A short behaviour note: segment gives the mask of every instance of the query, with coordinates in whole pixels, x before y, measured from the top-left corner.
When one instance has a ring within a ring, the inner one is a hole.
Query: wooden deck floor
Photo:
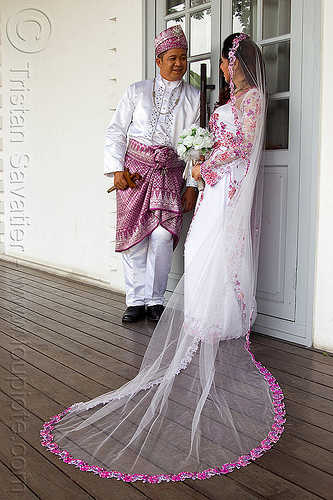
[[[153,327],[148,321],[127,327],[122,325],[121,316],[124,306],[124,297],[118,294],[48,274],[26,267],[20,267],[0,260],[0,321],[1,351],[0,364],[1,386],[0,421],[0,500],[86,500],[90,499],[135,500],[252,500],[257,499],[296,500],[333,499],[333,357],[319,352],[257,335],[252,335],[252,346],[257,358],[270,369],[284,390],[288,418],[285,432],[277,445],[254,463],[227,476],[215,477],[205,481],[191,480],[181,483],[149,485],[138,482],[129,484],[114,480],[105,480],[65,464],[40,446],[39,432],[43,422],[73,403],[89,399],[117,387],[136,374]]]

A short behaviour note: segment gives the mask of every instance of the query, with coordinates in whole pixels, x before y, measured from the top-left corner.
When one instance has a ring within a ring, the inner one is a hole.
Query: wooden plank
[[[323,429],[328,428],[328,429],[332,428],[332,419],[328,416],[324,416],[317,410],[311,410],[291,404],[288,403],[288,413],[297,417],[300,415],[304,419],[308,418],[310,422],[317,426],[321,425]],[[49,343],[52,339],[52,331],[49,335],[47,331],[45,334],[45,339],[44,348],[40,342],[38,349],[53,358],[57,358],[57,349],[53,350],[51,349],[52,345]],[[73,342],[72,352],[78,354],[83,358],[89,359],[96,364],[100,364],[100,360],[96,358],[95,353],[85,350],[82,354],[80,346],[78,346]],[[102,363],[106,369],[112,369],[112,360],[105,356]],[[56,339],[54,340],[62,347],[69,349],[68,343],[67,346],[65,337],[58,337],[64,339],[63,344]],[[72,367],[76,365],[76,362],[69,359],[67,354],[66,365]],[[105,377],[106,377],[108,384],[112,377],[113,376],[106,373],[102,383],[105,384]],[[327,445],[330,445],[331,439],[326,439]],[[31,338],[29,335],[29,342],[31,342]],[[47,340],[48,334],[50,338]],[[91,377],[94,373],[90,373]],[[80,369],[80,365],[77,369]],[[130,376],[126,377],[130,379]],[[86,362],[84,362],[85,366]]]
[[[210,496],[201,493],[196,487],[194,490],[191,486],[197,483],[192,481],[187,484],[183,483],[169,484],[164,483],[157,485],[144,484],[137,482],[131,485],[114,480],[108,482],[109,484],[104,486],[105,481],[97,477],[98,481],[92,489],[90,478],[92,475],[88,474],[89,478],[86,480],[87,473],[77,471],[74,467],[63,464],[60,462],[55,464],[73,480],[85,488],[95,499],[96,491],[96,486],[99,486],[100,493],[107,492],[106,487],[107,485],[109,490],[112,489],[112,499],[117,500],[119,497],[119,491],[126,487],[133,486],[137,492],[141,491],[143,495],[139,497],[137,495],[133,496],[129,490],[128,497],[124,496],[121,498],[129,498],[133,499],[140,498],[150,498],[158,500],[168,500],[170,497],[179,500],[203,500],[209,498],[219,498],[214,495]],[[229,498],[236,498],[239,500],[255,500],[263,497],[253,494],[249,490],[227,480],[227,478],[220,478],[224,481],[223,486],[224,492],[231,496]],[[39,442],[36,441],[42,422],[34,415],[28,411],[29,417],[29,424],[26,433],[26,438],[31,446],[38,448]],[[47,398],[41,396],[39,400],[41,408],[45,411],[49,411]],[[38,396],[37,390],[29,396],[28,406],[34,402]],[[215,487],[213,483],[209,489],[214,492]],[[29,386],[29,392],[34,392]],[[51,461],[55,458],[51,454]],[[206,485],[203,489],[208,490]],[[0,394],[0,404],[1,402],[1,392]],[[60,407],[57,411],[61,411]]]
[[[22,480],[24,479],[24,475],[18,472],[18,476],[11,471],[0,461],[0,474],[1,496],[2,500],[38,500],[38,497],[30,490]]]
[[[81,363],[77,366],[78,360],[70,358],[70,352],[78,354],[82,358],[90,359],[84,362],[84,374],[96,380],[94,363],[105,368],[108,371],[99,373],[97,380],[105,385],[112,381],[112,374],[109,374],[109,369],[112,369],[112,361],[106,356],[102,356],[83,348],[82,346],[78,346],[74,343],[70,344],[65,337],[57,336],[53,339],[54,333],[46,331],[44,335],[44,344],[39,341],[38,346],[39,351],[53,358],[57,359],[67,366],[72,367],[77,367],[77,370],[81,370]],[[289,413],[296,416],[301,414],[303,419],[307,418],[316,425],[326,429],[332,429],[332,419],[328,416],[323,415],[317,410],[313,410],[297,406],[289,402]],[[125,381],[124,378],[116,381],[111,382],[118,386]],[[91,370],[86,370],[86,366],[93,361]],[[51,342],[54,341],[57,345],[53,348]],[[2,324],[0,320],[0,327],[4,329]],[[66,349],[66,355],[64,355],[64,346]],[[29,341],[31,344],[31,336],[29,336]],[[60,352],[56,347],[61,347]],[[12,331],[16,331],[15,326]],[[131,377],[127,375],[127,380]],[[326,441],[329,445],[330,440]],[[300,412],[300,407],[303,410]],[[72,351],[69,350],[71,346]]]
[[[50,351],[54,345],[55,349],[52,355],[57,357],[58,353],[56,348],[60,348],[64,352],[74,353],[84,361],[89,360],[98,366],[107,369],[110,373],[110,379],[114,379],[116,384],[132,378],[137,374],[138,369],[130,364],[131,359],[137,358],[126,351],[121,352],[118,347],[76,331],[70,331],[71,335],[66,336],[69,332],[68,328],[61,328],[61,334],[28,321],[25,322],[26,332],[13,325],[9,331],[9,322],[1,318],[2,311],[0,309],[0,331],[4,333],[10,331],[13,337],[20,340],[23,345],[27,343],[46,355],[50,355]],[[119,357],[124,359],[119,360]],[[125,364],[125,359],[128,360]]]
[[[310,460],[311,465],[318,466],[316,467],[320,468],[320,463],[322,463],[324,468],[330,457],[331,456],[327,450],[322,450],[318,447],[310,443],[306,443],[302,442],[299,438],[294,438],[291,436],[289,436],[289,446],[288,450],[285,450],[286,444],[283,445],[281,449],[285,452],[293,455],[293,446],[296,451],[304,446],[307,450],[305,461]],[[276,446],[280,448],[280,442]],[[313,461],[316,458],[317,460],[314,464]],[[293,445],[290,445],[290,440]],[[297,445],[295,445],[295,440]]]
[[[299,404],[292,401],[288,401],[286,405],[287,411],[287,416],[290,415],[297,417],[301,420],[309,423],[314,426],[322,428],[332,432],[333,428],[332,416],[327,414],[322,413],[319,411]]]
[[[68,336],[68,331],[64,332],[64,330],[62,326],[58,324],[60,320],[60,319],[57,315],[57,321],[46,319],[46,321],[44,316],[41,317],[43,318],[36,319],[38,318],[33,318],[35,322],[37,321],[40,323],[46,323],[49,328],[52,328],[60,334],[60,335],[64,333]],[[111,332],[108,332],[110,333],[104,335],[103,339],[106,343],[103,345],[102,343],[100,344],[104,346],[101,349],[103,350],[109,346],[110,342],[114,339],[114,343],[117,343],[117,339],[115,338]],[[86,338],[90,339],[90,335],[86,336],[82,335],[82,333],[77,329],[73,329],[74,335],[71,337],[76,340],[80,337],[82,338],[81,339],[86,337]],[[101,337],[101,330],[97,329],[97,331],[91,331],[91,329],[88,329],[87,333],[95,333],[97,338],[98,334],[100,339]],[[129,343],[127,346],[129,350],[135,348],[137,352],[138,345],[135,343]],[[22,312],[21,311],[22,316],[25,315],[25,321],[27,320],[27,316],[32,318],[31,314],[27,313],[25,311],[23,307]],[[138,358],[138,363],[134,363],[138,368],[139,366],[141,361],[141,357],[140,360]],[[97,349],[97,345],[101,343],[98,340],[95,344],[95,348]],[[327,394],[327,388],[325,388],[326,395],[330,396],[328,392]],[[6,317],[8,318],[8,314],[11,315],[11,312],[8,312]],[[304,379],[299,379],[300,382],[304,381]],[[131,363],[133,363],[133,356],[131,359]],[[127,343],[122,342],[122,346],[123,345]],[[66,321],[66,316],[64,320],[62,321]],[[333,394],[333,389],[332,391],[332,396]],[[303,387],[302,387],[303,390],[305,388]],[[279,376],[278,379],[280,380]],[[326,402],[329,403],[329,401]],[[304,382],[303,385],[304,386]]]
[[[289,385],[283,384],[283,392],[286,399],[302,404],[303,406],[307,406],[311,408],[318,409],[320,412],[330,414],[328,415],[333,415],[333,401],[327,398],[321,397],[298,389]]]
[[[282,359],[276,358],[272,356],[267,353],[261,353],[255,352],[255,357],[267,366],[265,367],[280,370],[283,365],[283,371],[289,375],[295,375],[306,380],[312,381],[324,386],[323,390],[329,390],[333,388],[333,376],[322,372],[316,371],[310,368],[297,365],[293,364],[292,362],[288,362]]]
[[[130,362],[139,367],[142,357],[145,351],[145,347],[133,339],[124,338],[125,333],[123,328],[120,336],[118,333],[120,329],[116,327],[109,325],[104,326],[104,328],[109,328],[109,330],[89,325],[83,321],[73,319],[71,316],[55,313],[49,309],[49,316],[45,316],[47,307],[35,306],[36,311],[28,309],[22,305],[18,304],[14,305],[8,301],[0,298],[0,314],[3,319],[9,322],[14,310],[15,314],[18,319],[17,323],[21,326],[25,326],[28,321],[49,329],[61,335],[70,336],[75,339],[75,334],[80,334],[82,338],[86,338],[82,333],[96,338],[103,343],[104,342],[111,344],[118,349],[119,358],[126,362],[126,358],[131,357]],[[123,358],[120,357],[122,352]]]
[[[192,484],[200,491],[205,493],[206,495],[212,487],[212,490],[209,494],[208,498],[221,498],[217,495],[213,493],[217,482],[215,479],[219,479],[224,481],[224,483],[219,485],[218,491],[229,491],[230,493],[231,488],[226,488],[225,483],[228,477],[221,478],[215,478],[208,481],[200,482],[196,481]],[[43,420],[47,419],[50,415],[55,413],[60,409],[52,407],[48,410],[47,406],[43,400],[41,399],[38,390],[34,393],[33,389],[29,385],[28,393],[29,391],[29,397],[28,401],[29,405],[31,404],[35,409],[36,405],[36,402],[40,401],[40,407],[43,413]],[[229,498],[236,498],[240,500],[243,498],[245,499],[258,498],[268,498],[266,497],[256,496],[250,493],[243,489],[242,491],[237,493],[238,496],[229,496]],[[52,395],[53,389],[52,384],[48,383],[46,385]],[[283,491],[291,489],[293,492],[292,486],[288,485],[283,485],[284,490]],[[304,500],[312,498],[314,498],[310,496],[304,496]],[[292,497],[297,499],[297,496]],[[247,468],[241,470],[247,470]],[[233,473],[231,477],[236,473]],[[152,485],[148,485],[149,488]],[[168,498],[167,496],[163,498]]]
[[[50,414],[45,417],[45,416],[44,414],[44,418],[47,418],[51,415]],[[51,411],[52,414],[56,412],[57,411],[51,410],[54,412],[52,413]],[[47,386],[48,387],[49,387],[49,383],[45,385]],[[51,390],[52,393],[52,387],[50,388]]]
[[[77,484],[72,481],[49,461],[44,459],[42,455],[37,451],[26,441],[19,435],[12,435],[8,426],[3,423],[3,410],[0,417],[0,433],[1,437],[0,444],[0,450],[2,461],[11,471],[13,467],[16,469],[20,466],[20,473],[26,472],[26,483],[29,489],[33,491],[36,495],[44,500],[54,500],[59,498],[66,500],[90,500],[94,498],[86,492]],[[15,463],[13,460],[13,452],[17,453]]]
[[[167,495],[170,494],[170,489],[174,488],[172,487],[170,487],[170,484],[165,492],[165,496],[164,494],[163,498],[167,498]],[[188,494],[187,498],[194,498],[198,497],[198,493],[192,493],[192,491],[190,497]],[[165,486],[160,486],[159,490],[157,491],[161,492],[161,490],[165,489]],[[29,389],[29,393],[33,393],[32,389]],[[52,407],[52,411],[58,411],[53,408]],[[233,485],[233,491],[235,491],[235,487]],[[237,486],[236,488],[237,492],[239,489]],[[51,415],[47,415],[47,417],[45,418],[47,418]],[[34,407],[35,407],[34,403],[33,406]],[[178,495],[177,493],[177,497],[178,499]],[[61,410],[57,410],[59,411]],[[256,498],[255,496],[254,498]],[[201,495],[200,496],[201,498]],[[243,498],[243,495],[242,496]],[[241,496],[240,497],[241,499]]]
[[[86,290],[78,290],[65,284],[55,284],[49,281],[44,280],[40,278],[33,281],[26,278],[19,278],[16,283],[16,279],[6,273],[0,275],[1,286],[10,286],[13,291],[22,291],[23,290],[41,296],[45,296],[45,294],[50,294],[55,298],[62,298],[67,299],[67,302],[75,304],[83,304],[97,309],[106,310],[114,309],[116,312],[123,311],[124,305],[118,297],[99,297]]]
[[[230,477],[233,481],[238,482],[260,493],[265,499],[274,500],[319,500],[321,497],[309,492],[276,474],[276,468],[274,472],[266,470],[259,466],[260,462],[260,459],[252,464],[241,469],[233,471]]]
[[[6,272],[17,280],[26,279],[37,282],[43,279],[43,282],[48,282],[52,286],[59,287],[63,286],[72,291],[77,293],[90,291],[90,293],[96,297],[109,299],[110,298],[118,299],[121,303],[125,304],[125,298],[124,294],[105,288],[92,285],[81,281],[77,281],[72,278],[67,277],[63,277],[54,273],[48,273],[45,271],[41,271],[28,266],[17,265],[4,261],[0,259],[0,269],[2,274]]]
[[[216,477],[211,478],[208,480],[188,480],[183,483],[177,484],[177,492],[175,497],[170,490],[171,483],[164,483],[153,485],[147,484],[143,484],[140,486],[140,490],[148,495],[153,495],[154,500],[194,500],[198,497],[213,500],[235,499],[240,500],[253,500],[264,499],[264,498],[244,486],[233,483],[229,477],[225,476],[220,478]]]
[[[324,363],[320,360],[311,359],[307,357],[287,352],[280,350],[275,350],[265,345],[256,344],[255,349],[256,355],[263,357],[266,355],[271,359],[276,359],[280,363],[287,363],[293,366],[311,370],[315,372],[321,373],[332,376],[330,387],[332,387],[333,383],[333,364]]]
[[[136,490],[144,492],[140,498],[148,498],[166,500],[172,497],[178,500],[188,499],[201,500],[208,498],[195,491],[181,483],[174,484],[146,485],[136,482],[134,485]],[[46,420],[52,415],[58,412],[62,411],[63,407],[59,405],[55,406],[53,401],[28,384],[29,399],[27,397],[27,409],[33,408],[35,413],[38,407],[38,414],[42,416],[42,420],[37,421],[37,427],[29,428],[28,436],[31,436],[29,443],[37,447],[37,443],[34,437],[39,435],[39,431],[42,425],[42,421]],[[107,481],[110,485],[115,483],[116,485],[121,484],[128,485],[121,482],[114,481]],[[29,411],[30,419],[29,417],[30,426],[32,421],[36,422],[33,418],[34,416]],[[118,499],[114,492],[114,488],[108,485],[112,490],[114,500]],[[78,477],[74,480],[82,485],[82,479]],[[242,491],[237,485],[236,490],[233,486],[232,490],[236,492]],[[52,395],[52,381],[50,381],[51,385],[47,385]],[[124,496],[123,498],[137,498],[132,495],[128,497]],[[97,478],[102,484],[107,482]],[[63,467],[76,470],[63,464]],[[86,476],[87,474],[77,471],[81,475]],[[240,500],[244,497],[240,496]],[[0,375],[5,373],[0,372]],[[252,497],[247,497],[251,500]]]
[[[322,401],[322,405],[328,405],[328,404],[332,405],[332,402],[331,402],[327,400],[326,402],[324,401]],[[303,400],[306,399],[306,395],[304,394],[303,396]],[[323,407],[322,409],[321,407],[322,411],[326,411]],[[277,375],[279,382],[280,380],[280,379],[278,375]],[[77,332],[76,331],[77,335],[81,335]],[[138,364],[135,366],[139,366],[139,362]],[[325,388],[325,389],[327,393],[327,388]],[[308,401],[309,404],[310,400],[310,398]],[[106,344],[109,345],[109,343]],[[315,404],[314,402],[313,405]],[[303,380],[302,378],[301,380]],[[333,391],[332,392],[333,394]]]
[[[293,418],[288,411],[287,420],[285,427],[287,433],[297,437],[307,442],[315,444],[333,453],[333,446],[332,433],[325,429],[321,428],[317,426],[294,417]]]
[[[21,391],[23,399],[27,409],[29,409],[33,414],[41,419],[41,424],[48,420],[53,416],[64,410],[66,407],[68,400],[66,393],[67,387],[48,376],[48,386],[41,384],[45,392],[42,391],[37,387],[31,383],[29,377],[27,376],[24,380],[24,391]],[[15,376],[11,373],[9,363],[6,364],[9,366],[0,366],[0,375],[6,383],[2,384],[1,391],[8,396],[8,401],[18,399],[18,405],[21,401],[18,395],[19,391],[12,388],[16,386],[18,387],[23,384],[18,384],[19,378]],[[74,398],[74,402],[78,398],[82,398],[83,395],[73,390]],[[54,389],[56,385],[61,386],[62,391],[58,391],[58,395],[54,395]],[[10,385],[10,380],[14,380],[13,387]],[[9,425],[8,421],[4,422]]]
[[[58,354],[57,349],[51,350],[52,346],[49,342],[54,342],[62,348],[60,352],[63,354],[63,348],[70,352],[75,353],[84,359],[85,358],[97,365],[104,366],[106,370],[113,370],[113,363],[108,356],[102,356],[76,345],[74,342],[71,347],[64,336],[57,336],[57,334],[53,340],[54,333],[46,331],[44,337],[45,343],[43,345],[40,341],[38,344],[39,351],[53,358],[57,358]],[[296,416],[301,415],[303,419],[307,418],[317,426],[320,426],[324,429],[332,429],[332,418],[323,416],[318,410],[309,411],[301,406],[289,404],[289,401],[287,405],[289,409],[288,413]],[[66,365],[70,367],[76,366],[77,362],[71,361],[67,352],[66,359],[61,362],[66,361]],[[112,379],[112,373],[110,376],[106,373],[101,381],[104,384]],[[330,439],[326,438],[326,446],[332,446],[332,440],[330,435]],[[126,373],[128,380],[130,377],[131,373]],[[12,327],[13,332],[17,331],[16,327]],[[29,335],[29,343],[31,343],[32,339]],[[0,320],[0,327],[4,329],[2,324]],[[84,367],[88,362],[89,361],[84,361]],[[95,372],[95,368],[93,366],[93,373]],[[122,384],[125,380],[121,380]],[[299,411],[301,407],[303,411]],[[77,369],[81,369],[79,366]],[[70,351],[70,346],[72,350]]]
[[[305,490],[326,500],[332,500],[333,484],[333,477],[325,472],[322,471],[282,452],[275,447],[273,447],[270,451],[264,454],[260,459],[260,466],[265,468],[296,485],[301,487]]]
[[[38,298],[30,297],[24,292],[25,296],[14,295],[11,290],[0,289],[0,307],[11,314],[14,310],[16,315],[36,322],[47,326],[47,321],[50,320],[63,324],[98,337],[104,332],[104,338],[109,338],[109,342],[116,335],[122,339],[115,339],[117,343],[121,343],[125,346],[129,345],[129,349],[132,353],[135,345],[136,352],[144,353],[150,337],[148,328],[145,333],[140,332],[146,328],[144,322],[135,329],[129,329],[121,324],[121,318],[108,313],[104,319],[97,318],[92,314],[86,312],[81,312],[67,305],[61,305],[49,300]],[[42,316],[39,319],[36,315]]]
[[[313,348],[307,348],[298,344],[294,344],[280,339],[277,339],[253,332],[251,335],[251,342],[256,346],[257,344],[266,346],[276,352],[282,351],[286,352],[317,361],[321,363],[326,364],[333,365],[333,353],[327,353],[324,356],[323,352]]]
[[[28,346],[29,340],[25,342],[21,342],[21,346],[23,346],[27,353],[31,353],[34,349],[40,355],[45,355],[48,363],[52,363],[52,361],[57,360],[58,364],[61,365],[63,370],[72,370],[78,376],[84,376],[86,380],[95,381],[105,388],[103,392],[107,392],[109,387],[114,388],[120,387],[126,380],[113,372],[101,367],[79,355],[73,354],[71,352],[49,343],[46,341],[39,340],[37,345],[35,344],[33,348]],[[10,349],[10,342],[9,337],[4,338],[4,334],[0,331],[0,338],[4,340],[2,345],[7,349]],[[80,348],[78,345],[78,352]]]
[[[37,286],[40,281],[43,281],[43,276],[49,276],[49,280],[47,281],[51,286],[53,277],[55,281],[59,283],[58,287],[64,287],[64,289],[69,291],[74,296],[76,295],[79,301],[81,296],[85,294],[89,297],[94,298],[98,297],[97,301],[103,301],[108,308],[107,310],[111,311],[109,321],[122,326],[122,328],[126,330],[127,333],[132,330],[135,332],[141,332],[146,337],[146,341],[143,343],[146,345],[151,335],[155,325],[151,322],[147,321],[141,321],[135,324],[127,324],[125,328],[121,322],[121,317],[124,310],[124,304],[113,315],[109,305],[110,295],[116,300],[124,301],[124,295],[99,288],[79,282],[71,281],[65,278],[63,278],[32,269],[24,267],[37,275],[35,281]],[[15,282],[18,282],[16,288],[22,287],[24,278],[17,279],[15,274],[11,279],[12,291],[14,290]],[[136,338],[136,342],[140,342],[140,338]],[[16,271],[16,274],[25,275]]]
[[[284,365],[285,364],[281,363],[278,369],[269,365],[269,360],[264,358],[260,358],[260,360],[274,375],[283,389],[286,386],[298,389],[306,394],[312,395],[316,395],[322,399],[332,400],[333,396],[333,389],[316,382],[308,380],[304,378],[297,375],[293,375],[284,371]]]
[[[40,370],[40,371],[49,375],[73,389],[86,395],[87,399],[91,399],[106,392],[111,389],[115,389],[116,387],[105,386],[86,376],[62,364],[57,361],[38,352],[26,345],[24,347],[24,355],[22,358],[26,364],[30,363]],[[9,358],[13,347],[8,336],[0,333],[0,342],[4,349],[6,349]]]
[[[40,370],[30,363],[24,358],[22,359],[23,363],[20,371],[21,375],[17,374],[16,364],[14,368],[9,352],[2,349],[0,352],[0,365],[1,363],[0,372],[1,388],[3,390],[12,383],[11,381],[21,377],[23,381],[23,386],[28,383],[38,391],[38,393],[44,393],[50,396],[55,401],[60,403],[65,409],[75,402],[82,401],[89,399],[86,395],[53,378],[52,376]],[[56,407],[54,407],[52,415],[47,415],[46,419],[56,413]]]
[[[316,445],[307,442],[286,432],[284,432],[278,443],[274,444],[274,449],[281,451],[282,453],[294,458],[319,470],[327,473],[328,475],[333,476],[333,458],[332,453]],[[333,435],[331,435],[331,444],[332,440]]]

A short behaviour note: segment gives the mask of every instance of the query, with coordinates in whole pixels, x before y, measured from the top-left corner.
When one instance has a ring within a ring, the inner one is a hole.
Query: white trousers
[[[140,242],[129,249],[122,252],[125,278],[126,296],[126,303],[127,307],[132,306],[164,304],[164,295],[167,285],[168,275],[171,268],[173,249],[173,238],[170,232],[159,225],[154,231]]]

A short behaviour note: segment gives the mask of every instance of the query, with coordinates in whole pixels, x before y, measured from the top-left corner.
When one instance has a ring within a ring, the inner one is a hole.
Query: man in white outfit
[[[199,121],[200,109],[200,92],[182,79],[187,69],[187,43],[186,38],[180,26],[173,26],[160,33],[155,40],[156,63],[161,73],[156,78],[135,83],[129,87],[119,104],[107,131],[105,153],[105,175],[114,176],[114,184],[117,189],[117,212],[116,251],[122,251],[125,277],[127,308],[122,318],[123,322],[135,322],[145,317],[153,321],[158,321],[163,311],[164,295],[171,266],[173,250],[178,242],[182,224],[182,212],[188,212],[194,208],[197,196],[195,180],[189,178],[187,187],[182,197],[183,184],[183,163],[176,157],[175,148],[179,136],[183,129]],[[137,173],[141,175],[141,179],[137,181],[137,188],[129,188],[123,170],[127,168],[130,174]]]

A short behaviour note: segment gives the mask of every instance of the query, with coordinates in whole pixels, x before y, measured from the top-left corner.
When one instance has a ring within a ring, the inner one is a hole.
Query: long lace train
[[[72,464],[84,471],[91,471],[105,478],[115,478],[127,481],[141,480],[145,482],[180,481],[187,478],[204,479],[217,474],[225,474],[246,465],[270,448],[279,438],[283,430],[284,418],[283,392],[268,370],[255,360],[250,350],[249,336],[223,341],[203,342],[191,334],[180,334],[177,339],[172,332],[189,329],[183,322],[181,282],[158,326],[149,345],[140,371],[135,378],[120,388],[86,403],[75,404],[45,424],[41,433],[43,445],[67,463]],[[158,332],[166,329],[169,333],[162,339]]]

